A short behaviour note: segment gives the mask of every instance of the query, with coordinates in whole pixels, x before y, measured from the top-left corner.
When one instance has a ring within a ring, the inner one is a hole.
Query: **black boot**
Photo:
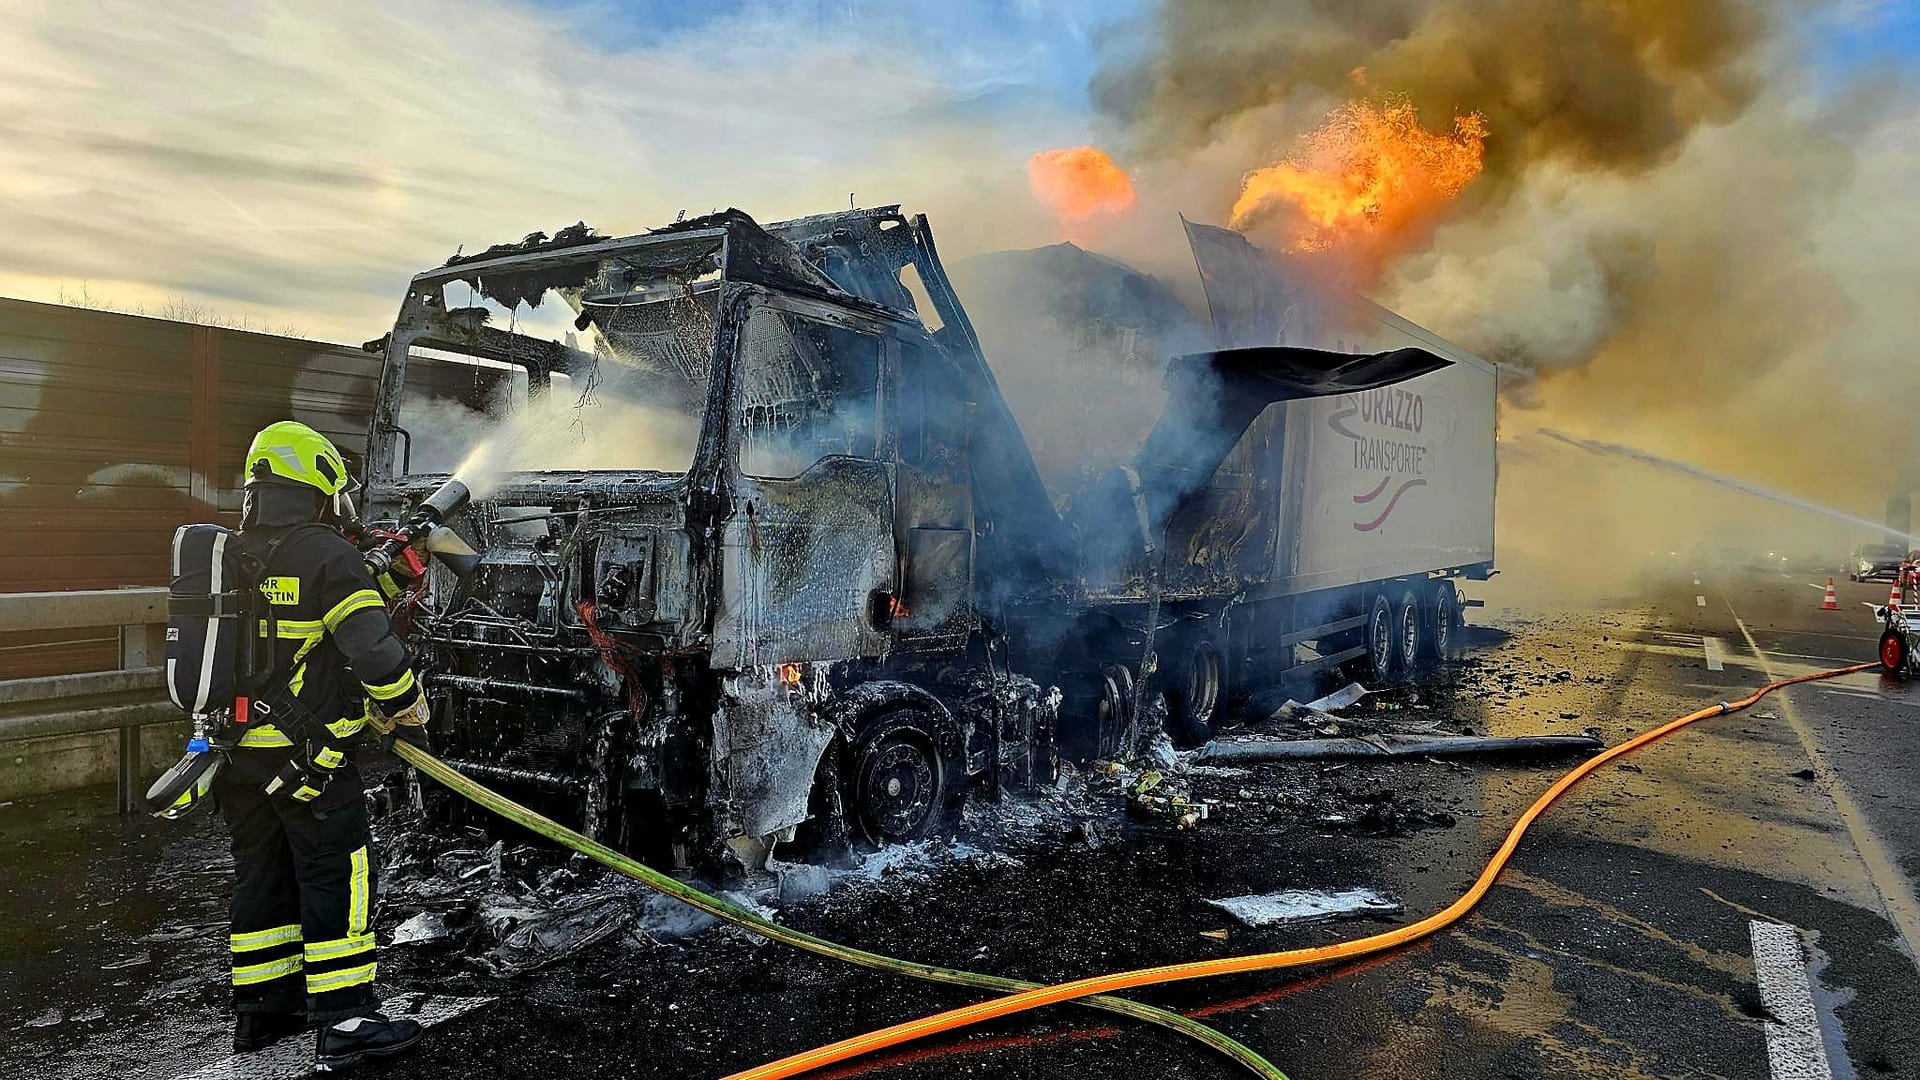
[[[302,1013],[263,1011],[238,1012],[233,1045],[235,1053],[253,1053],[264,1049],[284,1039],[302,1033],[308,1025]]]
[[[404,1051],[420,1039],[423,1030],[419,1022],[409,1019],[390,1020],[380,1013],[371,1013],[321,1027],[316,1050],[316,1066],[322,1072],[352,1067],[367,1056],[386,1056]]]

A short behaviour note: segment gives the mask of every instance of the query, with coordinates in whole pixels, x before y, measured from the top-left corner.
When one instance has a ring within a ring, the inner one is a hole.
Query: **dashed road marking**
[[[1724,671],[1725,644],[1721,639],[1711,636],[1705,636],[1701,639],[1707,669],[1711,671]]]
[[[1814,1004],[1804,944],[1799,929],[1779,923],[1751,920],[1750,931],[1754,962],[1765,1016],[1763,1022],[1771,1076],[1776,1080],[1832,1080],[1833,1075]]]
[[[1839,657],[1776,651],[1770,651],[1769,656],[1819,661],[1836,666],[1842,666],[1858,662],[1858,657]]]
[[[1874,691],[1841,688],[1823,687],[1822,692],[1835,695],[1857,698],[1880,699],[1884,696]]]
[[[1702,595],[1696,595],[1696,605],[1703,608],[1707,606],[1705,597]]]
[[[1825,693],[1858,701],[1873,701],[1910,709],[1920,709],[1920,704],[1910,701],[1874,692],[1822,688]]]

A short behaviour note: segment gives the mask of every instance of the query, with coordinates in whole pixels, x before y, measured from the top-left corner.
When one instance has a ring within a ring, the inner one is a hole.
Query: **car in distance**
[[[1850,554],[1847,566],[1849,580],[1857,582],[1875,580],[1893,580],[1898,576],[1899,568],[1906,555],[1905,549],[1899,544],[1862,544]]]

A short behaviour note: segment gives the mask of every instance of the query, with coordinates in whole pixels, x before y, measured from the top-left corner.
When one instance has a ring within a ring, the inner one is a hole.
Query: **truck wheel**
[[[853,745],[850,808],[859,833],[875,846],[909,842],[946,828],[956,816],[964,789],[960,770],[940,754],[930,723],[915,709],[903,708],[884,715]]]
[[[1445,663],[1457,660],[1460,656],[1463,621],[1457,588],[1449,581],[1441,581],[1434,586],[1432,607],[1433,619],[1432,628],[1427,638],[1428,656],[1437,662]]]
[[[1890,627],[1882,634],[1879,645],[1879,657],[1884,669],[1890,674],[1899,675],[1903,674],[1908,660],[1908,642],[1904,632]]]
[[[1195,643],[1187,654],[1178,673],[1178,689],[1170,689],[1162,695],[1166,704],[1169,734],[1182,745],[1197,746],[1209,741],[1215,734],[1222,687],[1222,667],[1220,654],[1210,641],[1202,640]]]
[[[1125,752],[1127,740],[1134,732],[1135,683],[1129,668],[1119,664],[1108,664],[1101,667],[1097,683],[1097,697],[1094,705],[1097,724],[1097,755],[1105,757],[1117,757]]]
[[[1393,611],[1394,620],[1395,666],[1400,673],[1413,673],[1419,666],[1426,653],[1426,635],[1421,618],[1421,609],[1417,592],[1410,588],[1403,592]]]
[[[1394,613],[1386,594],[1382,593],[1374,596],[1370,604],[1366,628],[1367,672],[1375,686],[1387,684],[1396,673],[1395,662],[1396,649]]]

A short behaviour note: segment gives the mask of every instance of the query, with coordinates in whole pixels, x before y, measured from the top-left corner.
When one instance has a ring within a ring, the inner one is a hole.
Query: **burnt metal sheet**
[[[824,672],[818,664],[795,681],[786,681],[777,668],[757,668],[725,680],[723,701],[714,714],[712,756],[716,809],[725,833],[759,840],[804,821],[818,761],[836,734],[834,725],[817,714],[816,706],[824,696]]]
[[[743,479],[735,497],[741,508],[725,525],[721,592],[714,632],[713,665],[723,669],[743,669],[758,665],[882,655],[891,645],[891,636],[871,621],[872,594],[893,589],[892,488],[883,463],[831,456],[791,481]]]

